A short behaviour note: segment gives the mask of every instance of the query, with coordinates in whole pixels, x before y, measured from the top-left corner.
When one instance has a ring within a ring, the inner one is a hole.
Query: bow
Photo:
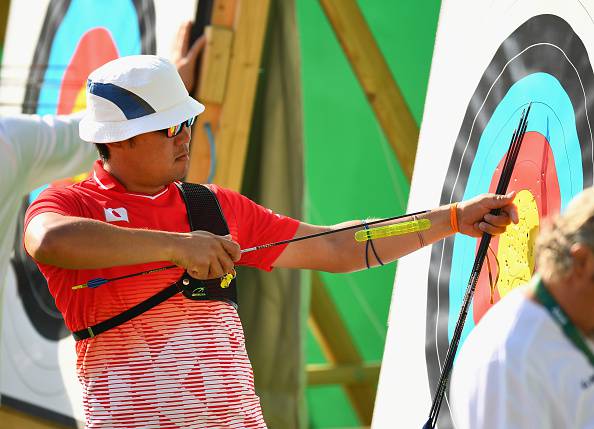
[[[479,246],[465,294],[462,306],[450,345],[449,345],[444,364],[440,377],[437,390],[434,397],[428,420],[423,427],[423,429],[431,429],[435,428],[447,384],[459,343],[471,300],[472,300],[477,282],[487,253],[492,236],[487,233],[483,233]],[[506,193],[527,127],[527,121],[531,106],[531,102],[526,111],[522,112],[519,124],[513,134],[508,151],[505,158],[504,165],[496,191],[496,194],[502,195]],[[497,215],[500,213],[500,209],[492,210],[492,214]]]

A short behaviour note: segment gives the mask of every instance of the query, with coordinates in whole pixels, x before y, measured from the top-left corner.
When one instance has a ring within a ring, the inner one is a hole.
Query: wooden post
[[[419,129],[407,106],[384,58],[355,0],[319,0],[364,91],[375,113],[387,139],[392,147],[403,170],[410,182],[412,176],[418,139]]]
[[[204,100],[206,110],[198,119],[193,135],[190,165],[187,180],[193,182],[206,182],[209,176],[211,160],[214,155],[216,162],[213,182],[236,191],[240,191],[252,120],[252,116],[268,19],[270,0],[241,0],[239,4],[236,0],[218,0],[214,6],[212,20],[212,29],[207,33],[215,39],[207,43],[203,65],[203,70],[197,96],[200,102],[201,94],[213,99]],[[215,140],[216,154],[210,154],[210,138]],[[231,49],[228,59],[226,49]],[[219,75],[222,69],[226,76]],[[229,30],[233,27],[233,35]]]
[[[233,38],[233,31],[227,27],[219,26],[208,26],[205,30],[205,34],[207,42],[202,63],[202,72],[200,76],[198,94],[199,100],[203,103],[221,104],[224,99],[230,60],[231,49]]]
[[[316,382],[333,380],[343,385],[353,407],[364,425],[370,425],[373,413],[377,382],[379,375],[379,367],[375,369],[365,368],[363,361],[350,336],[329,294],[318,273],[312,271],[311,300],[311,319],[312,329],[326,357],[331,363],[331,368],[343,368],[332,373],[322,373],[319,367],[309,367],[308,372],[308,378]],[[357,382],[353,382],[353,374],[361,379]],[[361,377],[357,376],[357,370],[361,373]],[[340,382],[338,376],[344,377]]]
[[[216,140],[217,156],[217,164],[213,183],[238,191],[240,190],[252,121],[252,116],[261,63],[261,59],[268,20],[270,5],[270,0],[242,0],[239,9],[239,13],[232,51],[230,68],[224,104],[221,114],[220,127]]]
[[[214,136],[217,132],[226,88],[227,79],[219,79],[216,73],[223,65],[227,76],[230,59],[233,34],[233,27],[236,20],[236,14],[238,7],[238,0],[215,0],[211,20],[211,27],[217,30],[205,30],[208,39],[203,55],[201,76],[193,95],[204,104],[206,109],[199,117],[193,129],[191,148],[190,165],[186,180],[196,183],[206,183],[209,176],[211,160],[209,138]],[[203,94],[212,99],[201,99]]]
[[[6,31],[9,12],[10,0],[0,1],[0,48],[2,48],[4,43],[5,35]]]
[[[72,427],[66,426],[48,421],[42,418],[33,416],[3,405],[0,409],[0,429],[13,429],[17,428],[22,429],[68,429]]]
[[[380,366],[380,362],[372,362],[374,363],[350,364],[335,365],[333,364],[309,364],[307,367],[307,385],[313,385],[350,384],[363,384],[376,385],[379,378]]]

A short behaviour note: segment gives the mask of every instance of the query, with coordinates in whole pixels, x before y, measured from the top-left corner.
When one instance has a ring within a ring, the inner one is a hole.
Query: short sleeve
[[[25,232],[29,223],[35,216],[42,213],[51,212],[67,216],[84,216],[83,210],[75,193],[69,188],[46,188],[28,208],[25,214],[24,227]]]
[[[222,210],[227,220],[231,234],[237,241],[242,249],[293,238],[299,225],[299,221],[289,217],[275,213],[238,193],[215,185],[208,186],[216,195]],[[243,254],[239,264],[270,271],[273,264],[287,245],[280,245]]]

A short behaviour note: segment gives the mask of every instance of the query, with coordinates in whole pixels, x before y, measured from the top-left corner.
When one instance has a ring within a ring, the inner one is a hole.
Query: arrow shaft
[[[276,246],[282,245],[305,240],[319,237],[340,232],[361,228],[362,224],[358,224],[330,230],[304,236],[261,245],[256,246],[240,250],[242,254]],[[387,218],[379,219],[372,221],[366,222],[367,226],[374,225],[385,222],[424,214],[429,212],[429,210],[422,211],[395,216]]]
[[[367,233],[373,233],[377,229],[381,231],[375,232],[378,237],[371,237],[366,239],[380,238],[428,229],[432,223],[426,219],[422,219],[417,221],[405,222],[398,224],[364,230]],[[242,254],[247,253],[263,249],[305,240],[354,229],[361,228],[362,224],[357,224],[336,229],[280,241],[256,246],[240,250]],[[76,290],[88,287],[96,287],[111,282],[124,279],[158,272],[179,267],[176,264],[162,267],[108,279],[98,278],[90,280],[86,283],[71,287]],[[430,212],[428,210],[405,214],[366,222],[366,226],[375,225],[381,223],[424,214]],[[92,286],[94,282],[98,285]],[[391,229],[392,233],[387,232]]]

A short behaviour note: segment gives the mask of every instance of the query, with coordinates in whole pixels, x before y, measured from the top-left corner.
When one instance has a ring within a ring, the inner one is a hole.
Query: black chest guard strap
[[[187,298],[194,300],[219,300],[228,301],[237,308],[237,289],[235,278],[227,288],[222,288],[220,279],[207,280],[203,281],[194,279],[185,272],[178,281],[145,300],[123,312],[111,318],[81,330],[72,333],[76,341],[94,337],[108,330],[118,326],[142,314],[180,292]],[[228,227],[221,209],[215,196],[208,188],[202,185],[187,183],[183,182],[178,186],[185,202],[191,231],[202,230],[218,235],[225,235],[229,233]]]
[[[216,235],[226,235],[230,233],[225,219],[216,197],[207,187],[203,185],[187,183],[183,182],[179,187],[186,204],[191,231],[199,230],[208,231]],[[237,306],[237,292],[236,279],[233,279],[228,288],[221,288],[221,279],[201,280],[194,279],[185,272],[183,276],[178,280],[177,284],[186,298],[197,300],[220,300],[229,301]]]

